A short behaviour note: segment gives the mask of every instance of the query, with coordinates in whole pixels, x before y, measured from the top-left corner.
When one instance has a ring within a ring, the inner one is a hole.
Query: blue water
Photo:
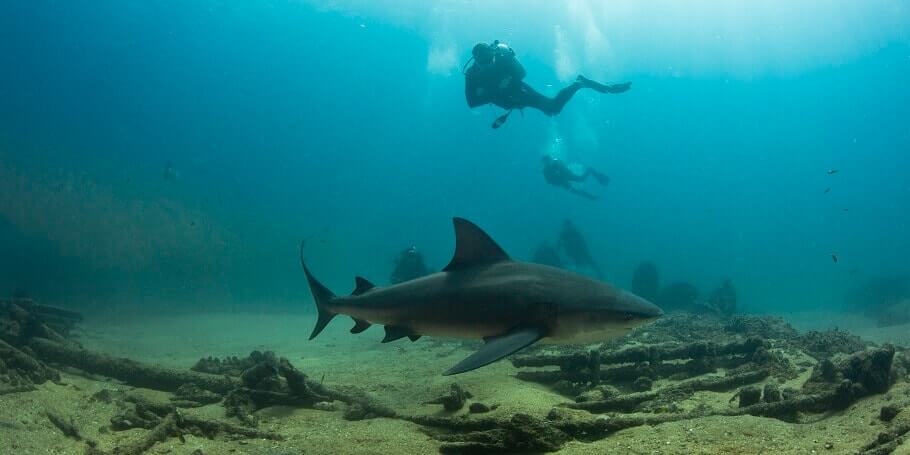
[[[539,241],[555,239],[563,219],[570,218],[585,235],[608,280],[628,287],[634,267],[643,260],[655,261],[665,281],[689,280],[705,293],[728,276],[738,288],[741,310],[759,312],[842,307],[845,291],[871,277],[908,273],[910,205],[910,7],[904,1],[765,2],[760,6],[726,2],[589,2],[373,2],[106,1],[94,2],[11,1],[0,4],[0,246],[3,253],[0,293],[20,288],[46,301],[70,305],[176,301],[206,309],[270,302],[295,308],[311,300],[298,265],[297,243],[308,237],[308,260],[327,285],[338,292],[352,288],[355,273],[384,282],[400,249],[416,244],[435,268],[447,263],[453,247],[451,216],[463,216],[479,224],[514,257],[527,259]],[[460,70],[476,41],[508,41],[527,69],[529,83],[551,96],[579,73],[609,82],[633,81],[632,91],[617,96],[581,91],[557,118],[531,110],[514,114],[501,130],[488,127],[501,109],[466,107]],[[539,160],[544,152],[603,170],[613,181],[606,189],[587,184],[602,200],[592,203],[544,183]]]

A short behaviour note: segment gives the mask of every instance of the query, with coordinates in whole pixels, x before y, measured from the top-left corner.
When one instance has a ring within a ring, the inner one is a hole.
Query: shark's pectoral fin
[[[369,322],[361,319],[351,318],[355,321],[355,325],[350,329],[350,333],[354,334],[358,334],[364,331],[372,325]]]
[[[531,327],[515,328],[501,336],[485,338],[485,345],[477,351],[446,371],[442,375],[453,375],[473,370],[494,362],[518,351],[536,342],[545,336],[543,330]]]
[[[421,336],[417,334],[411,329],[406,327],[392,326],[385,326],[385,335],[381,342],[385,343],[397,340],[401,338],[408,337],[413,341],[414,341]]]

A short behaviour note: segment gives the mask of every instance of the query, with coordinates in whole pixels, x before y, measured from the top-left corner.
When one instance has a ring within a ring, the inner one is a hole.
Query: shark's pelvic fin
[[[356,324],[351,328],[350,333],[354,334],[358,334],[364,331],[372,325],[369,322],[362,319],[352,318]]]
[[[538,328],[526,327],[514,329],[501,336],[485,338],[485,344],[480,349],[442,374],[447,376],[470,371],[492,363],[518,351],[536,342],[544,337],[544,331]]]
[[[421,337],[415,333],[412,329],[404,327],[392,326],[385,326],[385,335],[381,342],[386,343],[397,340],[401,338],[408,337],[413,341],[417,340],[414,337]]]
[[[471,222],[462,218],[453,218],[456,239],[455,252],[451,261],[443,270],[449,271],[510,260],[509,256],[505,252],[488,234]]]
[[[355,279],[355,290],[350,294],[356,296],[361,295],[369,291],[375,287],[375,285],[363,277],[357,276]]]

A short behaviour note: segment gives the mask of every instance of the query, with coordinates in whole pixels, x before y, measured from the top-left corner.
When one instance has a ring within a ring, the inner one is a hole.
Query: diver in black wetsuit
[[[432,272],[426,265],[422,254],[414,245],[400,252],[394,263],[395,267],[390,277],[390,284],[396,284],[428,275]]]
[[[527,73],[515,57],[515,51],[497,40],[491,44],[481,43],[474,46],[472,52],[474,64],[465,70],[465,94],[468,105],[472,108],[491,103],[508,110],[508,112],[497,118],[491,127],[498,128],[504,123],[513,109],[521,109],[527,107],[535,108],[550,116],[558,115],[565,105],[577,91],[583,88],[590,88],[602,93],[621,93],[630,89],[631,82],[612,85],[607,85],[596,82],[579,75],[574,83],[564,88],[553,98],[546,97],[535,90],[523,80]]]
[[[608,176],[593,169],[588,167],[583,174],[579,175],[575,173],[562,161],[548,155],[542,157],[543,163],[543,172],[545,180],[552,185],[561,187],[573,193],[591,200],[598,200],[597,196],[578,189],[571,183],[576,182],[583,182],[589,177],[593,177],[603,186],[607,186],[610,181]]]

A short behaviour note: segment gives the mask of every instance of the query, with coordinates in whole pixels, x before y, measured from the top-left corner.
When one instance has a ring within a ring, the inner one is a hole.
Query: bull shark
[[[562,344],[593,343],[625,334],[635,327],[662,316],[662,310],[645,299],[601,281],[549,266],[512,260],[494,240],[476,225],[462,218],[453,218],[456,240],[454,256],[442,271],[386,287],[378,287],[362,277],[355,277],[355,290],[348,296],[337,296],[317,280],[306,265],[301,244],[301,261],[318,313],[317,321],[309,339],[314,339],[337,314],[351,316],[355,323],[350,333],[361,333],[375,323],[385,325],[384,343],[407,337],[413,342],[424,335],[483,339],[485,343],[481,348],[442,374],[451,375],[471,371],[499,360],[539,341]]]

